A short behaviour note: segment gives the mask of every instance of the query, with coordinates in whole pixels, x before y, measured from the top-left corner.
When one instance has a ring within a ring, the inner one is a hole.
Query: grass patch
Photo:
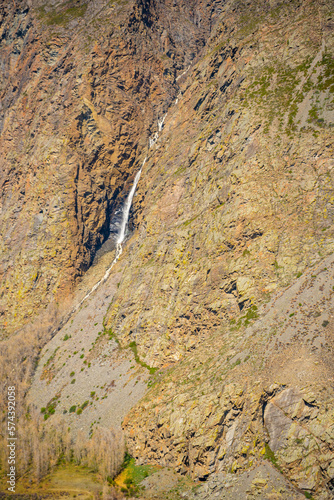
[[[135,459],[133,458],[127,453],[124,460],[121,472],[115,479],[114,482],[127,496],[135,496],[140,490],[140,483],[147,477],[152,474],[157,470],[157,466],[145,465],[140,466],[135,464]]]
[[[59,12],[54,10],[46,11],[45,7],[43,6],[38,9],[38,15],[39,19],[43,20],[48,26],[53,25],[66,26],[73,19],[83,17],[87,9],[87,3],[80,6],[70,6],[71,2],[70,1],[65,4],[65,9]]]
[[[231,369],[232,369],[241,364],[241,361],[242,360],[238,359],[231,365]]]
[[[178,176],[180,174],[185,172],[186,171],[186,167],[182,166],[180,167],[175,171],[173,175]]]
[[[282,472],[280,467],[277,462],[277,458],[276,458],[274,453],[271,449],[268,443],[265,443],[264,453],[263,454],[264,458],[268,460],[281,472]]]
[[[108,329],[103,325],[104,327],[103,335],[108,335],[110,341],[111,340],[116,340],[114,341],[118,344],[119,348],[120,346],[121,348],[120,343],[118,339],[116,334],[113,332],[112,328]]]
[[[154,374],[157,370],[157,368],[155,368],[151,367],[141,360],[140,359],[138,353],[137,345],[135,341],[133,341],[126,347],[131,349],[134,355],[136,363],[137,363],[141,366],[149,370],[150,374]],[[103,325],[104,329],[103,334],[108,334],[110,341],[111,339],[115,340],[121,350],[122,348],[116,334],[113,332],[111,328],[107,329],[105,325],[105,321],[103,318]]]
[[[55,357],[57,350],[58,352],[59,347],[57,347],[44,365],[44,367],[48,366]]]
[[[92,471],[92,468],[75,465],[74,463],[65,464],[60,459],[57,465],[53,466],[50,472],[38,483],[32,480],[31,474],[25,474],[18,478],[16,485],[16,495],[22,498],[70,498],[72,499],[76,497],[78,500],[81,498],[102,498],[103,482],[101,475],[96,472]],[[4,481],[8,480],[4,478],[0,480],[0,492],[5,491],[8,486]]]
[[[154,374],[157,370],[157,368],[155,368],[151,367],[144,362],[140,360],[138,353],[137,346],[136,342],[134,341],[130,343],[128,347],[132,350],[133,353],[135,358],[135,361],[143,367],[149,370],[150,374]]]
[[[46,407],[42,407],[41,409],[41,413],[44,414],[44,420],[47,420],[50,416],[54,414],[58,403],[59,397],[60,399],[60,394],[57,394],[48,402]]]
[[[196,215],[196,216],[184,222],[183,225],[186,226],[190,225],[191,223],[199,217],[199,215]]]
[[[252,305],[247,311],[245,315],[241,316],[236,324],[237,328],[239,328],[242,326],[246,327],[247,326],[254,320],[258,318],[258,314],[257,311],[258,309],[256,305]]]

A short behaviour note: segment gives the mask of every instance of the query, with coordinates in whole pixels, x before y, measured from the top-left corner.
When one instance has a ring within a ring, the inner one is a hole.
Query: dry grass
[[[39,413],[31,411],[24,400],[28,390],[39,358],[39,354],[42,348],[51,338],[58,329],[54,326],[60,324],[60,318],[68,317],[69,307],[63,306],[62,310],[51,307],[32,325],[26,327],[9,339],[3,340],[0,344],[0,379],[1,383],[0,400],[0,408],[4,409],[2,416],[2,432],[0,436],[0,471],[7,473],[7,436],[5,432],[7,415],[6,404],[7,386],[16,386],[16,415],[17,433],[20,457],[17,461],[18,478],[28,472],[37,482],[59,462],[74,462],[81,465],[85,465],[99,472],[104,479],[115,476],[119,471],[124,459],[125,447],[122,433],[109,429],[97,428],[91,439],[79,433],[76,440],[60,417],[54,418],[52,424],[44,421]]]

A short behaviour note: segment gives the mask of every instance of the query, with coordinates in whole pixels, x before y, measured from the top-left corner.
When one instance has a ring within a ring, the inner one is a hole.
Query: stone
[[[275,452],[284,445],[290,429],[293,422],[273,403],[268,403],[265,410],[264,415],[264,422],[269,434],[270,438],[269,447]]]

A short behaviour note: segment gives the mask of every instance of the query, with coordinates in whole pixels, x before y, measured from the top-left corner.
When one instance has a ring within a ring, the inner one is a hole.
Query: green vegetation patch
[[[16,490],[17,496],[21,498],[75,498],[102,498],[103,485],[103,481],[100,474],[93,472],[91,468],[77,465],[73,463],[65,464],[61,461],[56,466],[52,467],[51,472],[38,483],[31,481],[31,475],[26,474],[17,479]],[[6,491],[2,487],[2,483],[0,483],[0,491]],[[77,492],[74,485],[80,485]]]
[[[133,341],[126,347],[131,349],[134,355],[136,363],[137,363],[141,366],[149,370],[150,374],[154,374],[157,370],[157,368],[155,368],[151,367],[141,360],[140,359],[138,353],[137,345],[135,341]],[[105,319],[103,319],[103,325],[104,329],[103,334],[108,334],[110,341],[111,339],[115,340],[121,350],[121,347],[119,340],[116,335],[112,330],[111,328],[107,329],[105,325]]]
[[[258,309],[256,305],[252,305],[247,311],[246,314],[240,317],[237,323],[237,326],[248,326],[252,320],[254,320],[258,318],[258,314],[257,311]]]
[[[57,350],[58,352],[59,347],[57,347],[44,365],[44,367],[48,366],[53,360],[55,357]]]
[[[87,4],[85,3],[80,6],[71,6],[71,2],[67,2],[64,9],[60,11],[58,10],[54,10],[46,11],[45,6],[40,7],[38,10],[38,15],[39,19],[43,20],[48,26],[53,25],[67,26],[68,23],[73,19],[83,17],[87,9]]]
[[[154,374],[157,370],[157,368],[155,368],[151,367],[141,360],[140,360],[137,349],[137,345],[135,341],[134,341],[129,344],[129,347],[132,351],[134,355],[135,359],[135,361],[143,367],[149,370],[150,374]]]
[[[157,466],[147,465],[136,466],[135,459],[131,457],[128,453],[126,453],[121,472],[119,478],[123,485],[121,490],[129,496],[134,496],[139,492],[140,488],[140,483],[147,477],[157,471]],[[118,482],[116,477],[116,484]]]
[[[119,340],[116,335],[113,331],[112,328],[108,329],[104,326],[104,330],[103,334],[106,335],[108,335],[110,341],[111,340],[115,340],[115,341],[118,345],[120,348],[120,344]]]
[[[322,67],[322,71],[318,77],[318,87],[320,91],[330,90],[331,94],[334,90],[334,57],[330,53],[326,52],[323,57],[320,63],[317,63]]]
[[[188,220],[183,223],[184,226],[188,226],[189,225],[198,218],[200,214],[197,215],[192,218]]]
[[[278,464],[277,459],[274,453],[271,449],[268,443],[265,443],[264,454],[263,453],[264,458],[268,460],[281,472],[281,469],[279,465]]]
[[[58,403],[59,402],[60,394],[57,394],[48,402],[46,407],[42,407],[41,409],[41,413],[44,414],[44,420],[47,420],[50,416],[54,414]]]

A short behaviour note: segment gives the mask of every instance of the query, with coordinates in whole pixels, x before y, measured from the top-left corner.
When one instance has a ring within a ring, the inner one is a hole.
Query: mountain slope
[[[1,205],[2,209],[2,285],[6,292],[2,298],[2,323],[7,335],[33,319],[49,301],[57,302],[72,290],[75,280],[91,265],[96,251],[108,237],[110,218],[120,202],[120,195],[128,190],[138,159],[147,142],[154,119],[165,109],[176,92],[175,79],[203,45],[215,13],[216,2],[209,9],[191,2],[178,7],[172,3],[158,2],[149,11],[146,2],[77,2],[73,5],[63,1],[56,8],[53,2],[41,1],[30,5],[23,1],[12,4],[4,2],[1,21],[2,51],[1,111],[2,173]],[[196,26],[198,15],[201,19],[200,27]]]
[[[16,332],[53,305],[62,319],[52,320],[48,335],[42,333],[34,354],[40,358],[26,401],[38,412],[52,401],[58,401],[45,424],[48,429],[56,417],[75,434],[80,429],[88,436],[93,418],[107,426],[122,423],[130,452],[138,462],[167,466],[208,484],[197,493],[187,492],[189,498],[211,498],[215,494],[228,498],[274,498],[300,498],[300,493],[323,500],[332,498],[334,486],[333,413],[333,178],[333,69],[333,4],[329,1],[271,1],[181,2],[139,1],[60,4],[60,18],[52,2],[8,8],[3,18],[4,62],[8,77],[1,85],[5,114],[2,140],[4,155],[3,224],[5,237],[3,319],[8,328],[4,334],[14,345]],[[141,165],[143,166],[130,215],[128,238],[108,277],[83,303],[82,299],[105,274],[115,256],[109,225],[125,198]],[[89,402],[79,414],[69,411],[70,403],[80,407],[86,398]],[[249,473],[249,490],[241,488]],[[270,480],[261,483],[268,472]]]

